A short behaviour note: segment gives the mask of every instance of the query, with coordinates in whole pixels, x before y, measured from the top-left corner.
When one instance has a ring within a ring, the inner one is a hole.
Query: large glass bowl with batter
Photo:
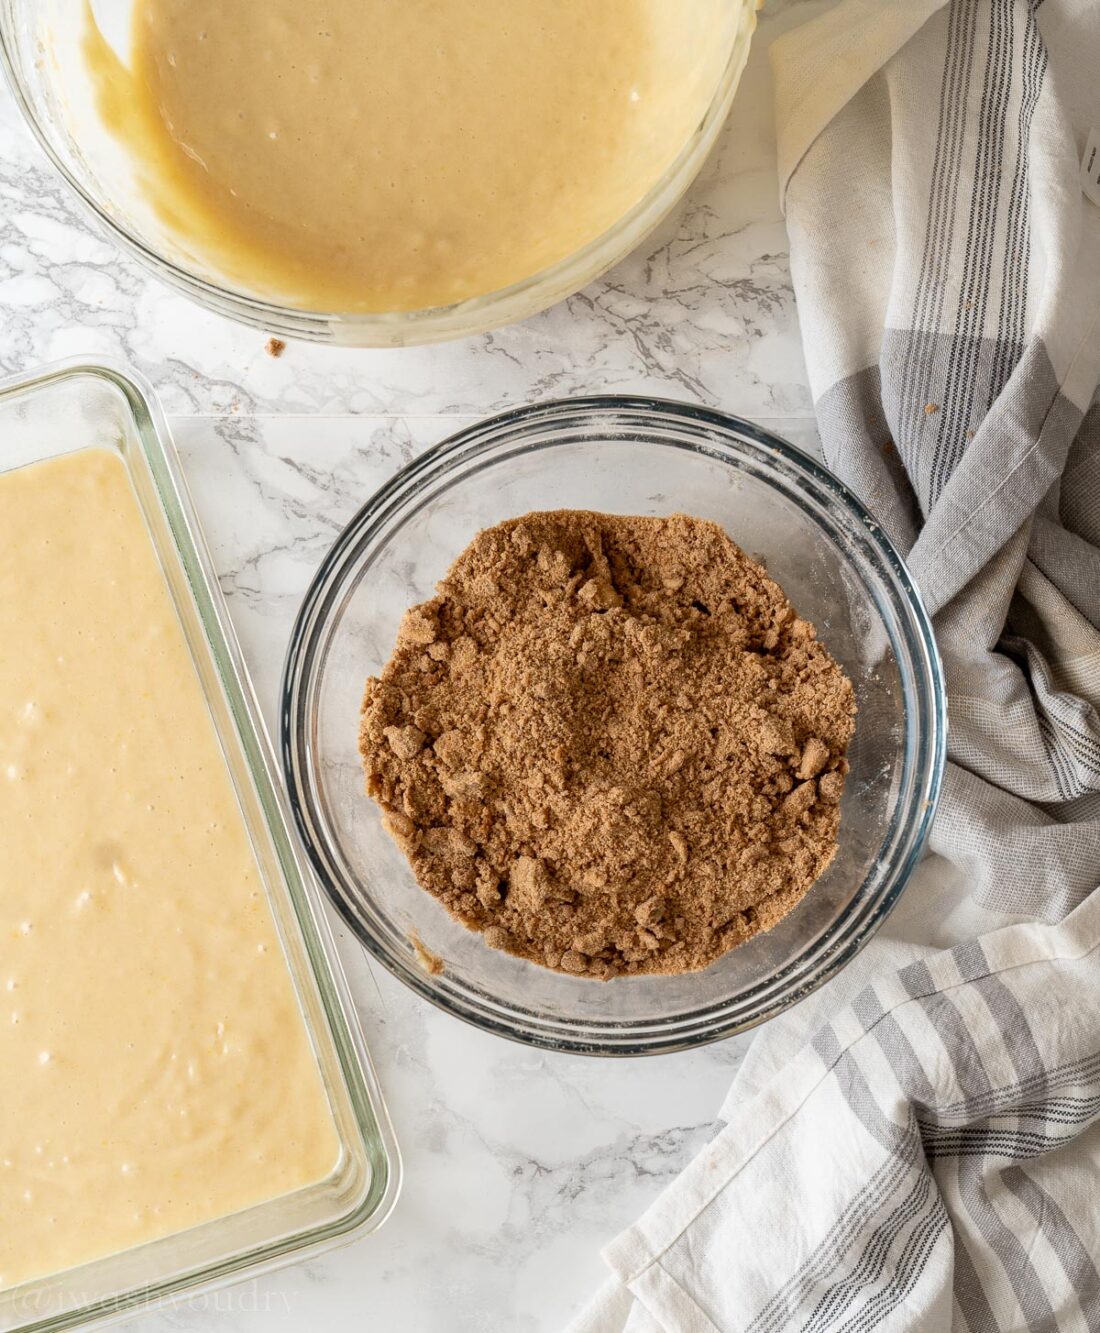
[[[943,769],[946,723],[942,675],[929,622],[903,562],[871,515],[832,474],[787,442],[733,416],[681,404],[629,398],[592,398],[520,409],[462,431],[407,466],[369,500],[347,526],[316,574],[297,619],[285,669],[281,719],[283,759],[296,821],[313,866],[334,902],[371,953],[415,991],[447,1011],[490,1031],[538,1046],[601,1055],[628,1055],[686,1049],[743,1030],[791,1006],[843,967],[869,939],[893,906],[917,861],[934,812]],[[393,648],[399,621],[409,605],[425,599],[477,530],[534,509],[582,508],[643,515],[693,514],[716,521],[749,553],[761,559],[853,680],[859,711],[842,807],[839,851],[833,863],[786,920],[728,953],[704,971],[676,977],[623,977],[604,982],[556,973],[487,947],[420,887],[367,797],[357,747],[358,717],[365,679],[381,670]],[[435,976],[425,968],[419,944],[444,964]]]
[[[81,45],[88,0],[0,0],[0,61],[25,120],[54,166],[102,227],[157,276],[206,307],[240,321],[285,336],[357,346],[401,346],[464,337],[528,317],[581,289],[634,249],[671,210],[700,170],[725,120],[746,61],[755,21],[756,0],[726,0],[721,39],[724,55],[710,101],[673,160],[617,222],[550,267],[496,291],[450,305],[402,312],[369,314],[299,309],[226,278],[188,252],[159,215],[142,186],[139,162],[103,127]],[[135,0],[94,0],[92,8],[101,31],[121,43],[128,32]]]
[[[341,1154],[330,1175],[316,1185],[104,1255],[73,1268],[10,1285],[0,1275],[0,1331],[48,1333],[111,1322],[136,1309],[161,1308],[328,1250],[380,1226],[394,1205],[400,1182],[400,1158],[322,903],[294,840],[271,749],[165,419],[151,390],[126,367],[72,361],[0,383],[0,473],[80,451],[108,451],[125,465],[210,716],[254,854],[261,892],[266,897],[339,1133]],[[152,1047],[140,1065],[151,1085],[167,1074],[173,1021],[164,1012],[163,986],[153,979],[146,1004]],[[104,965],[98,982],[86,977],[90,1005],[107,994],[120,1004],[110,957],[92,935],[82,941]],[[141,1083],[103,1087],[123,1123],[133,1113],[127,1099]],[[42,1173],[42,1197],[64,1207],[66,1185]],[[67,1101],[73,1117],[85,1114],[63,1071],[55,1094]],[[104,831],[135,826],[132,816],[103,809]],[[2,875],[5,929],[11,929],[10,863],[6,858]],[[199,1132],[176,1123],[163,1131],[184,1141]],[[0,1231],[22,1225],[15,1212],[0,1217]],[[1,1192],[6,1209],[14,1194],[9,1180]],[[168,932],[164,948],[187,947]],[[226,1023],[234,1025],[233,1002],[227,998]],[[7,1064],[2,1069],[7,1097],[12,1076]],[[194,1193],[190,1180],[180,1179],[179,1191]],[[5,559],[20,559],[24,553],[8,549]],[[200,961],[191,960],[198,986]],[[4,840],[21,835],[5,827]]]

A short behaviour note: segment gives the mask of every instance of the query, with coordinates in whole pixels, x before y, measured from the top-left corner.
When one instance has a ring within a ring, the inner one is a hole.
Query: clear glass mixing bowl
[[[633,250],[676,204],[701,168],[725,120],[745,64],[756,19],[756,0],[729,0],[722,45],[729,47],[709,105],[678,155],[660,178],[615,225],[557,264],[508,287],[461,303],[409,312],[373,314],[308,311],[281,304],[218,276],[182,248],[145,197],[134,159],[102,125],[81,48],[87,0],[0,0],[0,61],[25,120],[59,172],[100,222],[124,247],[156,275],[201,304],[231,318],[285,336],[357,346],[380,347],[430,343],[470,335],[526,318],[579,290]],[[90,0],[100,29],[118,50],[125,50],[134,0]]]
[[[596,1054],[636,1054],[682,1049],[734,1033],[788,1008],[847,963],[879,926],[903,888],[929,829],[943,770],[946,722],[943,683],[930,624],[900,557],[867,511],[835,477],[785,441],[734,417],[686,405],[643,399],[591,398],[520,409],[462,431],[407,466],[367,502],[340,536],[312,582],[296,623],[285,669],[281,717],[283,759],[298,827],[314,867],[337,906],[371,953],[414,990],[446,1010],[493,1032],[539,1046]],[[761,558],[851,677],[860,707],[844,798],[838,857],[793,913],[770,932],[756,936],[701,972],[677,977],[619,978],[606,983],[555,973],[489,948],[420,888],[366,795],[357,749],[358,714],[365,680],[387,662],[404,609],[432,595],[435,584],[478,529],[532,509],[581,508],[654,515],[682,512],[716,520],[747,552]],[[442,973],[431,976],[419,962],[414,939],[445,962]]]

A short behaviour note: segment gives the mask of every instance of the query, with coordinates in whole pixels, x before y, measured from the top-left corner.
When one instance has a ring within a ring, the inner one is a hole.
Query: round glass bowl
[[[97,218],[126,249],[157,276],[209,309],[275,334],[354,346],[387,347],[427,343],[468,336],[531,316],[581,289],[633,250],[676,204],[700,170],[725,120],[745,64],[756,19],[756,0],[729,0],[723,40],[729,47],[708,107],[673,162],[635,205],[613,226],[558,263],[506,288],[456,304],[407,312],[372,314],[308,311],[285,305],[244,289],[206,269],[196,257],[185,252],[143,195],[137,164],[102,124],[81,47],[87,0],[0,0],[0,61],[26,121],[58,171]],[[95,17],[108,40],[124,51],[135,0],[95,0]]]
[[[593,1054],[639,1054],[687,1048],[740,1031],[796,1003],[850,960],[886,917],[914,867],[933,815],[944,763],[945,713],[943,681],[929,621],[900,558],[869,513],[835,477],[791,445],[743,421],[711,410],[653,400],[592,397],[513,411],[461,432],[408,465],[366,503],[339,538],[313,580],[295,625],[285,669],[281,716],[283,757],[295,816],[312,863],[336,905],[372,954],[425,999],[485,1029],[538,1046]],[[357,747],[358,716],[365,679],[385,666],[404,610],[424,599],[477,530],[525,512],[559,507],[661,516],[681,512],[717,521],[749,554],[760,557],[853,680],[859,707],[836,860],[782,923],[728,953],[704,971],[677,977],[627,977],[605,982],[558,974],[489,948],[419,886],[367,797]],[[423,970],[414,940],[445,963],[438,976]]]

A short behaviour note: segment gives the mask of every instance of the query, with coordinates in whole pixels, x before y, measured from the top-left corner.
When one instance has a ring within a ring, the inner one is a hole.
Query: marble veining
[[[398,351],[358,351],[292,343],[278,360],[264,354],[264,335],[204,312],[153,280],[93,226],[45,161],[5,92],[0,91],[0,375],[22,373],[57,358],[111,356],[139,368],[162,397],[261,703],[272,725],[282,660],[293,616],[312,572],[345,521],[402,464],[465,423],[517,404],[580,392],[639,392],[690,399],[758,418],[809,448],[815,440],[777,197],[766,46],[774,34],[820,7],[812,0],[769,1],[731,120],[711,161],[681,208],[634,256],[570,301],[524,324],[451,345]],[[312,1263],[139,1317],[132,1326],[142,1330],[362,1329],[388,1333],[539,1333],[559,1328],[603,1278],[598,1248],[638,1214],[705,1142],[748,1039],[657,1060],[595,1061],[531,1051],[470,1029],[411,996],[337,927],[342,955],[405,1155],[407,1184],[395,1215],[378,1235]]]

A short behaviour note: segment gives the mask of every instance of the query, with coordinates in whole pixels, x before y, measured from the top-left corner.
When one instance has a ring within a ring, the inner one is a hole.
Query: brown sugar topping
[[[778,587],[716,524],[689,517],[652,518],[562,511],[530,514],[481,532],[457,560],[433,598],[406,613],[390,663],[366,687],[359,734],[368,790],[423,887],[488,944],[566,973],[602,978],[629,973],[678,973],[698,969],[789,913],[834,857],[855,705],[851,683]]]

